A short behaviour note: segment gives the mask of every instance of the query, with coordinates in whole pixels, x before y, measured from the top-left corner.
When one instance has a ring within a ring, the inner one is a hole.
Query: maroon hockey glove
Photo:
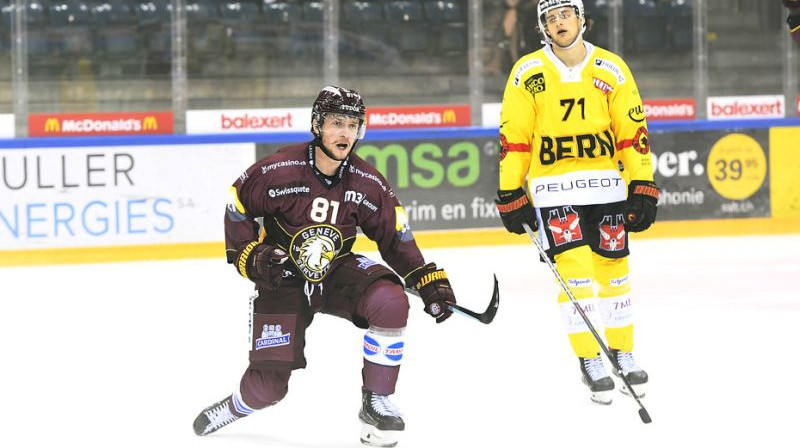
[[[536,218],[534,209],[530,203],[527,196],[522,188],[514,190],[498,190],[498,197],[495,201],[496,206],[500,214],[503,224],[508,231],[513,233],[520,234],[526,233],[523,224],[527,223],[534,232],[538,229],[538,224]]]
[[[655,183],[651,181],[632,180],[629,186],[629,191],[626,206],[626,229],[631,232],[640,232],[645,230],[651,226],[656,220],[657,208],[657,204],[660,192]]]
[[[259,286],[271,290],[278,287],[283,277],[284,263],[288,258],[287,252],[277,247],[269,245],[261,244],[255,248],[249,258],[250,267],[248,271],[250,278],[256,280]]]
[[[783,0],[783,4],[789,11],[789,15],[787,18],[787,22],[790,34],[796,43],[800,45],[800,0]]]
[[[436,323],[441,323],[452,315],[452,311],[448,305],[457,303],[449,281],[443,269],[437,269],[435,263],[429,263],[424,266],[412,272],[406,280],[408,287],[412,287],[418,291],[425,305],[425,312],[436,318]]]
[[[789,27],[790,33],[795,42],[800,46],[800,9],[796,9],[787,17],[787,23]],[[799,7],[800,6],[800,2],[798,2]]]

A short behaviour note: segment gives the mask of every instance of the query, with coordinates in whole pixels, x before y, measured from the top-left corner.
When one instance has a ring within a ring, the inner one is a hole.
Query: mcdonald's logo
[[[452,124],[456,123],[457,119],[457,116],[455,110],[451,109],[445,109],[442,115],[442,119],[443,123],[448,124]]]
[[[44,132],[49,133],[56,133],[60,132],[61,128],[59,119],[55,118],[47,118],[44,125]]]
[[[146,116],[143,118],[143,122],[142,127],[144,131],[154,131],[158,130],[158,123],[157,119],[153,116]]]

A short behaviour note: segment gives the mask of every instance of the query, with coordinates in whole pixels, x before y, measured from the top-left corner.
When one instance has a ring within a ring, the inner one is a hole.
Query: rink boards
[[[224,257],[222,219],[229,186],[250,164],[285,144],[310,139],[306,133],[67,138],[0,139],[0,266],[177,258]],[[800,141],[800,119],[731,122],[687,122],[655,123],[650,126],[655,180],[663,191],[657,224],[639,238],[800,232],[800,157],[796,142]],[[417,240],[422,247],[438,247],[528,243],[527,239],[504,232],[493,204],[497,182],[498,141],[496,128],[448,128],[435,130],[371,131],[358,148],[358,154],[379,169],[394,187],[408,214]],[[360,241],[354,250],[374,250],[372,242]]]

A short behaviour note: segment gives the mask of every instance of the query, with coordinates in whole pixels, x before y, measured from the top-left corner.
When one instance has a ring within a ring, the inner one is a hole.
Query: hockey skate
[[[239,419],[240,417],[231,412],[231,397],[229,396],[218,402],[213,404],[202,411],[196,418],[193,424],[195,434],[199,436],[204,436],[210,434],[227,425]]]
[[[593,358],[579,358],[583,383],[587,385],[591,392],[591,400],[596,403],[606,405],[611,404],[612,398],[610,393],[614,388],[614,383],[606,371],[601,356]]]
[[[361,435],[361,442],[366,445],[382,447],[392,447],[396,446],[399,433],[404,430],[404,422],[398,409],[389,400],[387,396],[374,393],[370,391],[362,390],[362,406],[358,416],[363,425]]]
[[[638,397],[644,397],[646,390],[646,385],[648,381],[648,374],[637,365],[633,357],[632,352],[625,352],[615,349],[610,349],[610,352],[617,365],[619,365]],[[626,386],[622,386],[621,392],[627,395],[631,395]],[[621,372],[614,367],[612,371],[616,376],[621,377]]]

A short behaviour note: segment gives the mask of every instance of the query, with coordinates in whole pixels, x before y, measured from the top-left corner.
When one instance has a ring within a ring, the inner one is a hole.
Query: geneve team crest
[[[325,277],[334,259],[342,249],[343,239],[339,230],[332,226],[324,224],[308,226],[295,234],[290,244],[290,255],[294,263],[305,278],[312,282],[319,282]]]

